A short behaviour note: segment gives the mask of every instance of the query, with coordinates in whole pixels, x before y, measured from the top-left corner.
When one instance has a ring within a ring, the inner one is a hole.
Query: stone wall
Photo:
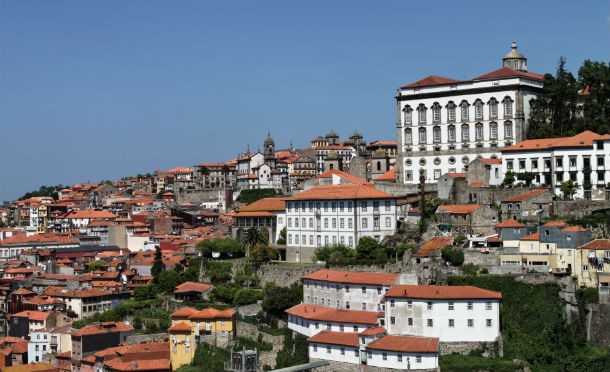
[[[272,367],[275,367],[277,353],[282,349],[284,342],[284,336],[275,336],[259,331],[256,325],[238,321],[236,323],[237,333],[238,337],[247,337],[257,341],[260,333],[262,336],[262,340],[272,344],[273,348],[271,351],[259,351],[259,365],[261,366],[268,365]]]
[[[605,346],[610,346],[610,332],[607,331],[610,329],[610,304],[592,304],[587,307],[589,311],[587,321],[587,337],[589,341]]]
[[[485,357],[503,357],[503,346],[502,337],[500,336],[496,342],[439,342],[440,355],[446,355],[456,353],[466,355],[475,350],[482,350]]]
[[[293,266],[295,267],[270,264],[266,264],[261,266],[257,272],[260,282],[262,288],[267,282],[273,282],[278,285],[283,286],[289,286],[296,282],[300,281],[301,277],[323,268],[323,265],[302,266]]]
[[[570,201],[558,200],[553,202],[552,214],[560,218],[574,217],[577,218],[587,215],[596,210],[605,209],[610,209],[610,200],[578,200]]]
[[[488,253],[483,253],[478,249],[464,249],[464,263],[472,263],[483,267],[500,266],[500,260],[501,250],[494,248],[490,248]]]
[[[128,344],[135,344],[155,342],[161,342],[168,341],[169,337],[167,332],[163,333],[149,334],[136,334],[128,336],[126,340]]]
[[[321,371],[344,372],[364,371],[368,372],[395,372],[399,370],[395,369],[391,369],[357,364],[345,363],[333,361],[326,361],[330,364],[328,366],[319,368]],[[427,372],[436,372],[440,371],[440,367],[436,369],[419,369],[416,371]],[[310,362],[319,361],[323,359],[310,358]]]

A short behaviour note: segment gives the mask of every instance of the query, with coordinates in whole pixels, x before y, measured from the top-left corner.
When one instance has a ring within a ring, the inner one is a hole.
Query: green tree
[[[198,245],[202,254],[202,257],[209,258],[231,258],[242,257],[244,254],[244,248],[242,244],[238,241],[234,239],[228,238],[223,239],[215,239],[205,240],[201,241]],[[214,253],[220,256],[218,257],[214,257]]]
[[[507,171],[504,177],[504,179],[502,183],[502,186],[507,187],[512,187],[515,181],[516,180],[515,175],[510,169],[509,171]]]
[[[259,264],[273,260],[278,258],[279,253],[277,249],[266,244],[257,244],[251,249],[249,259],[253,262]]]
[[[378,241],[372,237],[368,236],[364,236],[359,239],[356,249],[356,254],[357,258],[362,259],[372,259],[376,257],[378,251],[379,251],[383,248]]]
[[[261,295],[260,291],[249,289],[240,289],[234,294],[233,305],[243,305],[255,303],[259,300]]]
[[[168,294],[172,294],[175,287],[185,282],[184,278],[175,270],[170,270],[162,271],[159,275],[159,280],[157,286],[157,290],[162,293]]]
[[[609,132],[610,114],[610,64],[602,62],[597,62],[585,60],[578,72],[580,89],[582,93],[578,96],[582,101],[582,111],[583,129],[589,129],[600,134]]]
[[[445,246],[441,251],[441,256],[445,261],[450,263],[454,266],[461,266],[464,261],[464,252],[458,248],[454,248],[450,246]]]
[[[88,269],[89,267],[89,272],[91,272],[95,271],[105,264],[106,262],[102,260],[98,260],[89,264]]]
[[[139,287],[134,288],[133,292],[133,296],[136,301],[144,301],[150,299],[152,299],[156,297],[156,288],[153,284],[145,286]]]
[[[206,261],[205,266],[205,274],[210,280],[214,285],[228,282],[231,280],[232,266],[231,262],[213,261]]]
[[[563,182],[560,184],[560,191],[562,195],[565,200],[573,200],[574,196],[579,188],[579,187],[578,183],[572,181],[572,180],[568,180]]]
[[[522,173],[518,173],[517,175],[517,179],[520,181],[523,181],[527,187],[531,186],[532,182],[535,178],[535,174],[531,172],[526,172]]]
[[[344,244],[334,244],[332,245],[328,245],[318,248],[314,252],[314,261],[334,262],[343,261],[349,261],[355,258],[355,250]]]
[[[159,276],[161,272],[165,269],[165,265],[163,263],[163,259],[161,250],[159,246],[156,246],[155,251],[153,264],[151,268],[151,275],[153,276],[155,284],[159,282]]]
[[[274,282],[270,282],[265,285],[262,294],[262,309],[271,315],[281,318],[285,317],[285,310],[298,304],[301,302],[303,296],[302,285],[297,282],[289,287],[285,287],[277,286]]]
[[[280,230],[279,236],[276,243],[279,245],[285,245],[286,243],[286,227],[285,227]]]
[[[246,254],[246,257],[248,257],[251,249],[257,245],[262,244],[268,244],[269,238],[268,232],[266,229],[258,227],[251,227],[246,230],[242,239],[242,243],[244,246]]]

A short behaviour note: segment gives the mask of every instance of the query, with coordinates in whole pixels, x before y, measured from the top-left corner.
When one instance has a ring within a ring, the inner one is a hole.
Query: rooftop
[[[349,284],[358,284],[381,285],[389,286],[395,283],[398,277],[398,274],[377,273],[341,271],[334,270],[322,269],[313,273],[303,276],[301,280],[313,280]]]
[[[421,285],[395,285],[386,293],[385,297],[409,298],[432,299],[502,299],[502,293],[471,286],[443,286]]]

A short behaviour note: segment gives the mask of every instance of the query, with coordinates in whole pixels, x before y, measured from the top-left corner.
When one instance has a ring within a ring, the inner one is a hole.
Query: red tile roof
[[[348,332],[342,332],[322,331],[317,334],[309,338],[308,337],[308,342],[325,344],[340,345],[346,346],[355,347],[359,345],[359,337],[358,333]]]
[[[483,206],[476,204],[473,204],[469,205],[439,205],[438,210],[442,212],[447,212],[453,214],[469,214],[481,208]]]
[[[349,284],[358,284],[381,285],[389,286],[395,283],[398,277],[398,274],[377,273],[341,271],[322,269],[313,273],[306,275],[301,278],[302,281],[306,279],[320,281]]]
[[[380,176],[375,179],[375,181],[396,181],[396,168],[392,168],[387,172]]]
[[[579,249],[598,250],[610,250],[610,239],[597,239],[590,241],[590,242],[579,247]]]
[[[546,222],[543,226],[556,227],[560,227],[567,226],[567,223],[561,220],[553,220]]]
[[[337,176],[349,182],[350,183],[364,185],[371,185],[371,183],[361,178],[345,172],[340,170],[334,169],[325,172],[317,176],[316,178],[321,179],[332,178],[333,176]]]
[[[466,176],[466,174],[464,173],[455,173],[451,172],[446,174],[452,178],[465,178]]]
[[[522,202],[528,200],[545,192],[548,192],[548,189],[535,189],[515,196],[503,199],[502,202]]]
[[[414,256],[419,257],[428,257],[435,252],[453,243],[453,237],[436,237],[424,243],[414,255]]]
[[[104,323],[89,325],[74,331],[70,334],[73,336],[85,336],[90,335],[101,334],[111,332],[123,332],[132,331],[135,329],[130,325],[128,325],[123,322],[102,322]]]
[[[501,150],[503,152],[511,152],[545,150],[559,148],[565,148],[592,147],[593,140],[609,139],[610,135],[600,135],[591,131],[585,131],[571,137],[549,138],[544,139],[528,140],[520,142],[512,146],[506,147]]]
[[[43,321],[47,319],[51,313],[47,312],[37,311],[23,311],[12,315],[18,317],[25,317],[31,320],[39,321]]]
[[[469,184],[467,185],[470,187],[488,187],[490,186],[486,183],[481,181],[476,181]]]
[[[113,219],[117,217],[115,214],[106,211],[90,210],[73,210],[65,215],[64,218],[69,219]]]
[[[168,332],[191,332],[191,326],[184,322],[179,322],[177,323],[168,329]]]
[[[193,308],[189,307],[183,307],[170,315],[171,318],[187,318],[194,313],[198,311],[197,310]]]
[[[175,287],[175,289],[173,293],[176,294],[194,292],[202,293],[206,291],[210,290],[215,287],[214,286],[210,284],[201,283],[197,282],[192,282],[188,281],[188,282],[183,283]]]
[[[502,160],[497,158],[476,158],[480,161],[488,165],[500,165],[502,164]]]
[[[377,190],[370,186],[355,184],[343,184],[339,185],[333,185],[317,186],[297,194],[288,200],[325,200],[348,199],[395,199],[394,196],[381,191]]]
[[[444,85],[458,83],[461,81],[455,79],[442,77],[434,75],[432,75],[412,83],[399,88],[403,89],[414,88],[430,86],[440,85]]]
[[[43,294],[54,297],[60,297],[83,298],[113,295],[112,293],[107,291],[92,288],[80,290],[69,290],[62,287],[50,286],[45,289]]]
[[[367,349],[392,351],[399,352],[426,353],[439,353],[439,338],[433,338],[409,336],[387,335],[376,340],[367,345]]]
[[[534,79],[539,80],[543,80],[544,76],[536,73],[528,72],[517,71],[507,67],[504,67],[499,69],[480,76],[473,79],[474,80],[482,80],[503,78],[514,77],[525,77]]]
[[[267,211],[285,211],[285,198],[263,198],[248,205],[240,208],[240,212]]]
[[[314,320],[326,322],[364,324],[375,325],[377,324],[377,320],[381,315],[377,312],[373,312],[357,310],[346,310],[330,308],[309,304],[300,304],[286,310],[286,313],[310,320]]]
[[[158,370],[169,371],[170,369],[170,360],[167,358],[147,360],[140,360],[124,361],[120,358],[116,358],[104,363],[108,368],[110,370],[118,372],[143,371],[160,371]]]
[[[502,299],[502,293],[471,286],[443,286],[421,285],[395,285],[386,293],[385,297],[431,299]]]
[[[378,327],[372,327],[368,328],[361,332],[360,331],[360,335],[368,336],[381,334],[385,334],[386,332],[385,328],[380,326],[376,326]]]
[[[189,319],[217,319],[232,318],[235,313],[235,309],[227,309],[223,311],[218,310],[210,307],[203,310],[196,311],[189,316]]]
[[[588,231],[587,229],[580,226],[569,226],[562,229],[560,230],[563,232],[581,232]]]
[[[495,225],[496,227],[505,228],[518,228],[525,227],[525,225],[519,222],[512,218],[502,222]]]
[[[537,232],[520,238],[520,240],[529,241],[539,241],[540,238],[540,234]]]

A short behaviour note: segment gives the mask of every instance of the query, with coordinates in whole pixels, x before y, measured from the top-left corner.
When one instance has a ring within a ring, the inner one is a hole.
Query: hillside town
[[[272,132],[261,133],[256,150],[246,145],[224,162],[201,162],[110,180],[42,188],[1,206],[0,251],[0,371],[252,371],[349,371],[456,370],[461,357],[483,370],[538,371],[543,364],[559,369],[558,362],[517,351],[521,326],[537,327],[558,319],[561,325],[528,331],[554,334],[577,328],[580,351],[595,348],[601,364],[609,362],[610,260],[610,134],[585,130],[560,137],[533,138],[528,127],[533,110],[531,102],[544,93],[545,75],[528,71],[527,60],[514,41],[495,70],[464,80],[429,75],[399,88],[396,93],[396,138],[377,138],[373,127],[341,135],[332,129],[313,135],[307,147],[275,143]],[[541,292],[557,304],[552,316],[541,312],[539,324],[527,309],[542,309],[538,303],[529,305]],[[527,319],[514,315],[521,308]]]

